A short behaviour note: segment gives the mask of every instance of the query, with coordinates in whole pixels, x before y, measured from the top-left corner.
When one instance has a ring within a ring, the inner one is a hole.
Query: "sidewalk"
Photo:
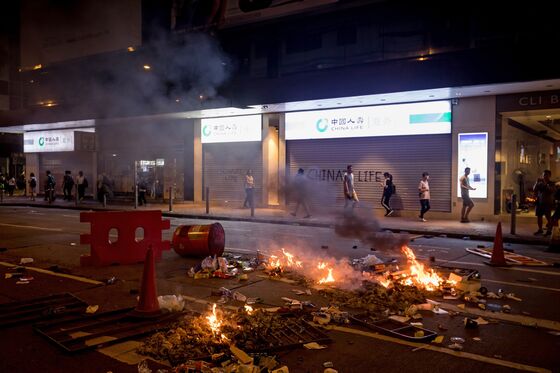
[[[250,209],[242,209],[237,206],[210,206],[210,213],[206,215],[206,205],[197,203],[186,202],[182,203],[175,203],[171,213],[167,204],[155,203],[150,203],[146,206],[139,207],[139,210],[146,209],[160,209],[164,216],[200,219],[242,221],[320,227],[332,227],[335,223],[335,215],[316,215],[307,219],[291,216],[289,211],[279,208],[256,208],[252,218]],[[416,218],[396,216],[383,217],[381,211],[376,209],[373,213],[378,220],[382,229],[397,232],[407,232],[411,234],[434,235],[445,235],[452,238],[461,238],[468,237],[474,240],[493,241],[496,231],[497,222],[483,221],[473,221],[469,223],[462,223],[453,219],[431,219],[427,222],[421,222]],[[135,207],[131,204],[113,202],[104,208],[101,204],[93,200],[86,200],[76,206],[74,201],[68,202],[59,198],[50,205],[38,197],[34,202],[25,197],[15,197],[5,197],[0,206],[28,206],[50,208],[61,208],[83,210],[131,210]],[[525,244],[549,245],[549,237],[536,236],[532,235],[536,228],[536,218],[524,216],[517,219],[515,235],[510,234],[510,228],[509,217],[505,217],[502,226],[503,237],[505,242]]]

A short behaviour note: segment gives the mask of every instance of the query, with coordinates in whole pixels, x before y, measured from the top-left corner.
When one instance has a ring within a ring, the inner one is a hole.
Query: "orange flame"
[[[276,269],[291,268],[303,268],[303,263],[300,261],[295,259],[294,255],[288,252],[282,247],[282,252],[283,256],[270,255],[268,262],[268,268]]]
[[[433,269],[429,269],[425,270],[424,265],[418,262],[412,250],[408,246],[403,246],[402,250],[406,256],[409,264],[409,269],[410,275],[405,277],[401,282],[403,285],[416,286],[430,291],[434,291],[443,284],[444,280],[433,271]]]
[[[330,283],[336,282],[333,276],[333,270],[332,268],[328,268],[328,275],[318,281],[319,284]]]
[[[249,305],[244,305],[244,308],[247,313],[247,314],[252,315],[252,314],[254,311],[253,307],[252,307]]]
[[[214,302],[211,315],[206,317],[208,321],[208,325],[209,325],[214,335],[218,333],[222,324],[222,320],[219,319],[217,314],[216,311],[216,305]]]

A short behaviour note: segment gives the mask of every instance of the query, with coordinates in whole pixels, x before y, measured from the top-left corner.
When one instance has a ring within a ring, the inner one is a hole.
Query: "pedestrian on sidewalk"
[[[302,205],[306,214],[303,218],[309,218],[311,217],[307,203],[308,189],[308,185],[305,179],[304,170],[301,168],[299,168],[297,174],[294,179],[292,190],[296,200],[296,206],[294,212],[290,214],[295,217],[297,216],[297,212],[301,204]]]
[[[543,234],[543,214],[547,220],[547,230],[545,234],[547,236],[551,234],[552,226],[551,212],[554,204],[554,192],[555,188],[554,184],[551,180],[551,171],[546,169],[543,173],[541,178],[538,178],[533,187],[533,191],[536,195],[536,208],[535,212],[537,217],[538,230],[533,234],[538,235]]]
[[[244,186],[246,195],[245,198],[243,205],[243,208],[253,207],[254,202],[253,198],[254,198],[253,192],[254,194],[254,178],[252,174],[252,170],[248,168],[245,178]]]
[[[427,221],[424,217],[425,213],[430,210],[430,199],[429,176],[429,172],[424,172],[420,181],[418,188],[419,192],[419,196],[421,207],[420,213],[419,217],[421,221],[425,222]]]
[[[14,191],[16,187],[16,181],[14,177],[10,177],[8,181],[7,188],[9,196],[13,196]]]
[[[80,202],[84,199],[85,193],[85,191],[88,186],[88,181],[84,174],[82,170],[80,170],[77,177],[76,178],[76,183],[78,191],[78,195],[77,197]]]
[[[138,206],[147,205],[146,195],[147,191],[147,185],[146,181],[142,178],[139,180],[138,187]]]
[[[46,171],[45,192],[45,200],[51,203],[55,200],[56,196],[55,190],[56,182],[54,176],[52,175],[50,169]]]
[[[63,179],[63,192],[64,196],[63,199],[66,200],[71,201],[72,199],[72,191],[74,187],[74,180],[71,174],[71,171],[67,170],[66,169]]]
[[[34,173],[32,172],[30,175],[29,185],[31,194],[31,200],[34,201],[35,201],[36,192],[37,182],[36,178]]]
[[[463,201],[463,205],[461,213],[461,223],[467,223],[471,221],[468,218],[469,215],[474,206],[473,202],[469,195],[469,190],[476,190],[476,188],[470,187],[469,176],[471,170],[470,167],[466,167],[464,171],[464,175],[460,179],[461,197]]]
[[[353,204],[352,205],[352,210],[356,206],[359,201],[357,194],[354,187],[354,178],[352,165],[347,165],[347,169],[344,175],[343,179],[343,183],[345,202],[344,208],[346,209],[349,203]]]
[[[384,175],[385,179],[381,184],[383,187],[382,197],[381,200],[381,204],[386,211],[385,215],[386,217],[392,215],[394,211],[390,205],[390,199],[394,192],[393,176],[389,172],[384,172],[383,177]]]

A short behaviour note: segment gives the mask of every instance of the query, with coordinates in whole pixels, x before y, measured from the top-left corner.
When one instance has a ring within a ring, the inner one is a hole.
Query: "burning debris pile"
[[[214,366],[224,367],[233,364],[232,354],[240,364],[253,363],[253,359],[242,351],[262,351],[278,347],[279,336],[285,335],[284,331],[294,323],[276,313],[270,313],[260,310],[254,310],[248,305],[238,312],[226,312],[219,309],[214,304],[211,312],[207,315],[198,316],[189,315],[165,332],[159,332],[146,339],[137,352],[161,360],[168,360],[174,367],[192,360],[212,360]],[[278,363],[266,367],[273,369]]]

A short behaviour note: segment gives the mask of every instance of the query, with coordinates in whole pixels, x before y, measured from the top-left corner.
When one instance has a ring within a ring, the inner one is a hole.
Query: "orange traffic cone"
[[[160,310],[157,295],[157,290],[155,278],[155,256],[152,248],[150,247],[147,252],[144,264],[143,277],[142,279],[141,290],[138,304],[132,313],[136,316],[148,317],[152,316],[156,316],[160,314]]]
[[[504,256],[503,242],[502,233],[501,222],[499,222],[497,226],[494,242],[492,254],[490,261],[484,263],[493,266],[508,266]]]

